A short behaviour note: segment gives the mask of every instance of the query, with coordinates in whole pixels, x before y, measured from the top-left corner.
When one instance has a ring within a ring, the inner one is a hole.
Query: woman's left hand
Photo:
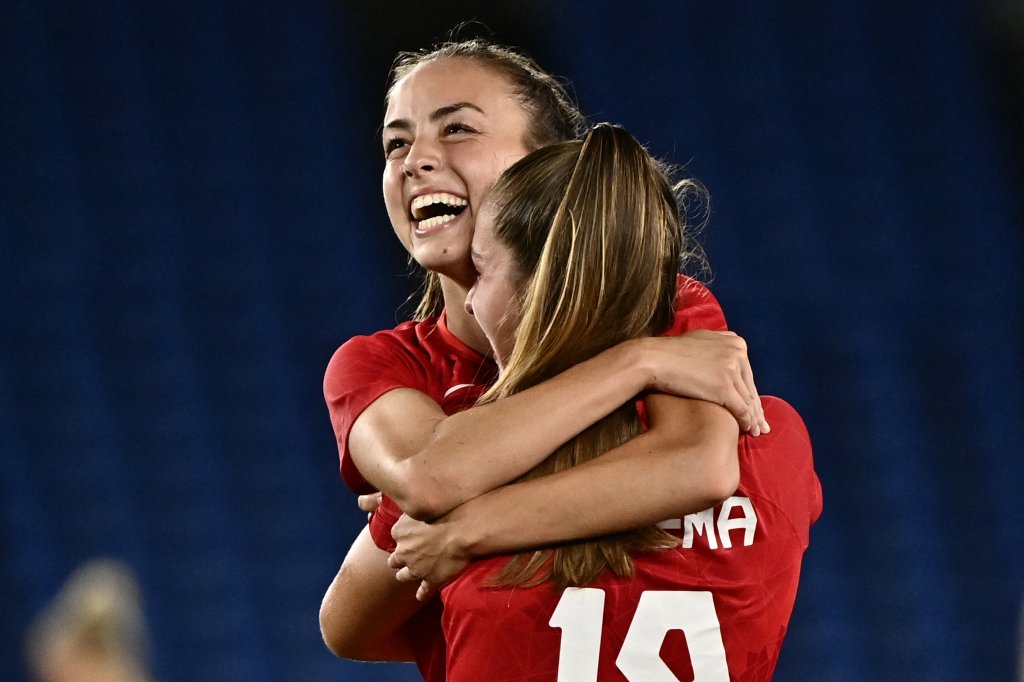
[[[392,535],[397,544],[395,551],[389,556],[388,566],[397,570],[396,578],[401,581],[422,581],[415,597],[424,602],[431,594],[460,573],[470,560],[468,553],[462,549],[454,531],[449,514],[429,523],[421,522],[402,514],[392,530]]]

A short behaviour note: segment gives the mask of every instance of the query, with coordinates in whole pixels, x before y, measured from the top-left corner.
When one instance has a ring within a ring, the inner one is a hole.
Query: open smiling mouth
[[[426,231],[452,220],[464,211],[468,204],[466,200],[457,196],[443,192],[418,196],[412,200],[411,207],[411,214],[413,219],[417,221],[416,230],[420,232]]]

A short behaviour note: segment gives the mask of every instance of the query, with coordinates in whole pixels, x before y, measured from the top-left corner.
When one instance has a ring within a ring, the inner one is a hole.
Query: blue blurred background
[[[364,518],[338,476],[336,450],[321,392],[322,371],[335,348],[349,336],[395,325],[414,283],[382,209],[378,131],[388,67],[395,51],[428,45],[461,20],[480,18],[499,41],[519,45],[572,84],[586,114],[625,125],[657,154],[688,167],[713,193],[714,215],[704,238],[715,274],[712,284],[734,329],[748,339],[761,392],[784,396],[806,416],[825,493],[777,680],[1004,680],[1013,677],[1024,573],[1022,305],[1024,34],[1021,3],[909,0],[660,3],[627,8],[613,2],[523,2],[485,11],[460,0],[436,7],[404,0],[353,7],[331,2],[73,2],[8,0],[0,17],[0,605],[0,680],[28,679],[21,650],[25,629],[77,564],[96,555],[115,556],[134,568],[142,582],[157,677],[163,681],[416,680],[409,666],[369,666],[335,660],[319,641],[319,600]]]

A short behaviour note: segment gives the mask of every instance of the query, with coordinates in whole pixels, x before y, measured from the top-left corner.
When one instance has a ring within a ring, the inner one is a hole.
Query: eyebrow
[[[431,122],[435,122],[449,115],[457,112],[463,109],[472,109],[482,114],[486,115],[484,111],[479,107],[469,102],[460,102],[444,106],[435,110],[430,114],[429,119]],[[385,124],[384,129],[389,130],[399,129],[404,130],[409,130],[412,126],[408,120],[404,119],[396,119]]]

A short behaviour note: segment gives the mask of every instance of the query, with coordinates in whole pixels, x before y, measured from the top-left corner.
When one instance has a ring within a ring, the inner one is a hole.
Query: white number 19
[[[674,629],[682,630],[686,637],[696,682],[728,682],[729,676],[721,630],[711,593],[706,591],[645,591],[641,596],[615,664],[630,682],[677,682],[677,678],[660,657],[661,646],[667,633]],[[604,590],[595,588],[566,588],[548,624],[562,630],[557,682],[597,682],[605,596]]]

